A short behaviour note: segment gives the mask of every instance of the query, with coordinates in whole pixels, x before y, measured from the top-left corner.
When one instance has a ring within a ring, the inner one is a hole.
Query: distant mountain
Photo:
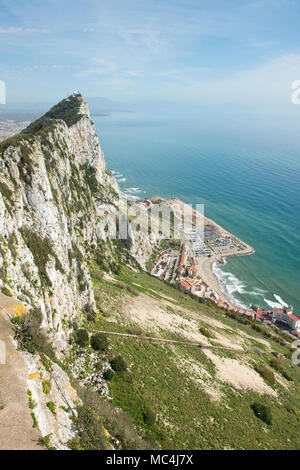
[[[113,112],[130,112],[130,105],[126,103],[119,102],[102,97],[91,97],[87,99],[91,115],[102,115],[109,114]]]

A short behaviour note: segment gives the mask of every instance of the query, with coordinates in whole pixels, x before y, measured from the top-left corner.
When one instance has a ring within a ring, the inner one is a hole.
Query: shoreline
[[[217,293],[219,297],[217,303],[224,302],[228,303],[229,307],[245,310],[241,306],[232,304],[232,299],[229,298],[223,290],[220,282],[213,269],[214,265],[220,264],[224,264],[224,259],[226,258],[238,256],[248,256],[254,253],[256,251],[250,247],[248,251],[243,253],[233,253],[221,256],[221,259],[216,256],[210,258],[206,258],[201,259],[197,258],[197,266],[199,274],[202,277],[204,282],[208,285],[210,289]]]
[[[254,254],[255,250],[245,242],[225,229],[220,225],[211,219],[193,209],[190,211],[185,208],[191,209],[188,205],[179,199],[175,197],[169,199],[165,199],[158,196],[153,196],[149,198],[141,199],[140,202],[148,204],[154,204],[158,202],[168,205],[180,222],[184,216],[187,223],[193,226],[198,217],[202,218],[203,222],[203,231],[207,230],[211,235],[213,232],[213,238],[225,238],[231,240],[230,247],[226,244],[213,247],[209,245],[209,239],[205,243],[211,252],[210,256],[202,254],[196,256],[191,246],[189,246],[194,264],[197,266],[197,276],[199,276],[211,291],[216,293],[218,297],[215,303],[225,303],[233,309],[246,311],[250,310],[238,305],[234,305],[231,299],[223,291],[222,286],[218,278],[214,273],[213,266],[215,263],[224,264],[225,258],[237,256],[245,256]],[[203,232],[203,239],[206,237]],[[178,258],[178,267],[180,262]]]

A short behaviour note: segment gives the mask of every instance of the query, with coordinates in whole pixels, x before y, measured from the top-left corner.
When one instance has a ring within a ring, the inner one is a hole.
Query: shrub
[[[91,270],[90,273],[92,277],[93,278],[100,281],[103,280],[104,276],[104,272],[103,271],[95,270]]]
[[[33,423],[32,427],[36,429],[39,429],[38,422],[34,413],[35,412],[31,412],[31,416],[33,421]]]
[[[258,370],[258,371],[261,375],[269,384],[273,385],[275,384],[275,380],[274,373],[270,369],[265,366],[261,366]]]
[[[101,372],[103,367],[103,363],[102,361],[98,361],[95,365],[95,368],[97,372]]]
[[[3,288],[2,289],[2,293],[7,296],[9,297],[13,297],[13,296],[12,292],[7,288],[5,287]]]
[[[107,351],[108,347],[108,341],[107,336],[101,333],[97,333],[91,337],[91,345],[93,349],[99,351],[103,352]]]
[[[144,332],[143,331],[139,326],[131,326],[133,327],[129,327],[127,331],[128,331],[128,334],[130,334],[134,335],[139,336],[143,335]]]
[[[122,282],[118,281],[115,285],[119,288],[125,290],[126,290],[131,294],[135,296],[137,296],[139,295],[138,291],[131,286],[128,285]]]
[[[202,326],[200,326],[199,329],[200,333],[207,337],[208,338],[215,338],[215,335],[206,328]]]
[[[54,402],[50,401],[46,403],[47,408],[51,411],[52,414],[56,415],[56,404]]]
[[[78,407],[78,415],[76,423],[76,426],[78,430],[78,435],[77,439],[71,441],[69,445],[72,450],[102,450],[107,448],[107,444],[105,438],[102,428],[102,424],[101,420],[96,414],[93,409],[87,406]]]
[[[55,358],[55,353],[52,346],[48,341],[46,337],[42,332],[40,328],[42,320],[42,315],[41,311],[37,308],[32,308],[29,313],[20,317],[17,323],[18,329],[16,335],[16,339],[20,345],[21,348],[27,350],[29,353],[34,354],[37,352],[42,353],[54,360]]]
[[[102,301],[102,297],[98,290],[95,289],[94,292],[94,296],[97,307],[100,308],[101,303]]]
[[[50,372],[52,365],[52,361],[49,359],[43,354],[41,354],[40,357],[41,362],[48,373],[49,372]]]
[[[37,405],[37,404],[33,398],[31,390],[28,389],[27,391],[28,399],[28,404],[30,409],[34,409]]]
[[[272,358],[271,358],[270,362],[270,366],[275,369],[279,371],[281,368],[281,363],[279,359],[274,357]]]
[[[53,446],[51,446],[51,438],[52,434],[49,434],[49,435],[42,437],[41,436],[38,440],[38,444],[45,447],[49,450],[55,450],[57,449]]]
[[[80,329],[76,331],[75,335],[76,343],[81,347],[86,347],[89,343],[89,335],[86,329]]]
[[[98,418],[101,417],[102,423],[112,436],[117,436],[123,450],[139,450],[144,449],[153,450],[155,447],[151,439],[139,436],[136,428],[124,411],[117,410],[112,404],[102,397],[96,392],[86,387],[82,387],[75,381],[74,385],[81,399],[85,405],[83,406],[92,412],[92,415],[86,416],[80,413],[78,421],[75,424],[80,437],[75,443],[73,439],[74,448],[82,448],[94,450],[97,449],[94,442],[96,430],[94,428],[99,426]],[[100,449],[103,450],[107,449],[107,443],[105,440]],[[93,442],[91,442],[90,438],[93,438]]]
[[[121,356],[118,356],[116,357],[110,361],[110,364],[113,370],[117,372],[122,372],[127,370],[127,366],[125,362]]]
[[[142,414],[144,423],[151,426],[155,424],[156,420],[156,416],[154,412],[153,411],[149,409],[145,409]]]
[[[44,394],[48,395],[50,393],[51,389],[51,382],[48,380],[43,380],[42,385],[43,390]]]
[[[110,379],[111,381],[114,375],[113,371],[111,369],[107,369],[103,374],[104,381],[105,380],[110,381]]]
[[[286,380],[291,381],[293,380],[289,374],[285,371],[281,371],[282,376],[286,379]]]
[[[252,404],[251,407],[257,417],[266,423],[270,425],[272,424],[272,414],[270,408],[262,404],[256,402]]]

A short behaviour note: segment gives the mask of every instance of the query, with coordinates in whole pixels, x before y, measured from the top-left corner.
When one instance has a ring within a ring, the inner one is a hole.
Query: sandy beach
[[[250,255],[254,253],[254,249],[247,244],[247,249],[242,252],[239,251],[237,252],[232,251],[232,252],[225,255],[219,256],[214,255],[210,258],[205,256],[199,257],[197,259],[198,274],[202,277],[203,281],[215,292],[220,296],[220,300],[228,302],[230,301],[221,289],[218,279],[215,275],[213,271],[213,267],[214,263],[222,263],[223,258],[237,256],[241,256]]]

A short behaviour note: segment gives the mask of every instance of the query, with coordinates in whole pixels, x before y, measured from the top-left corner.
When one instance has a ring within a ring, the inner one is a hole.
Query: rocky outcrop
[[[119,188],[113,176],[105,166],[104,158],[94,126],[90,119],[87,103],[81,95],[73,95],[60,103],[49,112],[18,135],[1,143],[0,155],[0,287],[7,286],[22,300],[41,309],[43,317],[42,326],[54,343],[58,350],[64,348],[72,323],[95,310],[94,294],[88,268],[90,254],[94,251],[105,258],[105,244],[99,249],[97,231],[104,229],[103,213],[119,194]]]
[[[78,93],[62,101],[39,119],[27,127],[22,133],[0,143],[0,287],[9,289],[24,302],[40,309],[42,313],[42,326],[59,354],[65,347],[74,323],[80,324],[81,320],[95,312],[94,292],[87,265],[96,262],[102,269],[117,271],[122,263],[138,262],[144,268],[160,238],[159,233],[148,234],[148,221],[146,220],[144,230],[135,222],[140,211],[147,216],[149,208],[158,201],[129,201],[121,192],[115,179],[105,165],[104,156],[85,99]],[[116,233],[107,232],[107,226],[117,230],[124,216],[127,235],[123,241],[114,241]],[[127,208],[130,212],[127,218]]]

